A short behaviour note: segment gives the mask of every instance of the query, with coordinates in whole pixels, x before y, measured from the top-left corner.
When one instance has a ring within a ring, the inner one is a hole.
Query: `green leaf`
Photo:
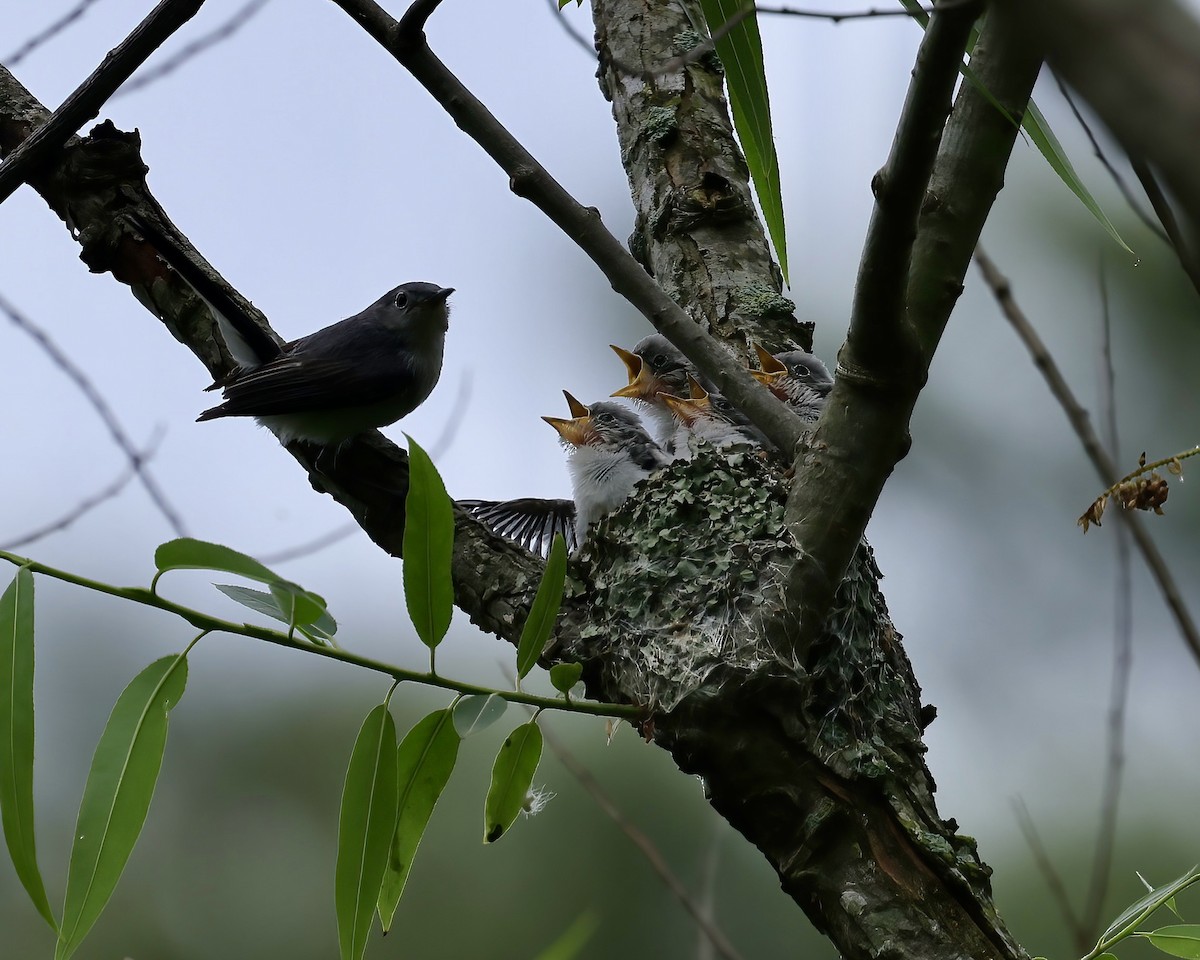
[[[560,692],[566,696],[581,678],[583,667],[579,662],[557,664],[551,668],[549,672],[552,685]]]
[[[542,752],[543,738],[535,719],[516,728],[503,743],[493,766],[491,782],[485,802],[485,843],[493,843],[504,835],[524,808]]]
[[[1117,244],[1130,253],[1134,253],[1121,237],[1075,171],[1059,141],[1052,131],[1040,110],[1031,97],[1021,124],[1043,157],[1063,182],[1077,197]],[[1012,116],[994,97],[965,62],[959,69],[976,89],[1003,115],[1011,122],[1015,122]],[[919,0],[900,0],[901,4],[924,29],[927,25],[929,17]],[[978,33],[973,31],[967,52],[972,50]]]
[[[562,600],[566,571],[566,549],[564,536],[556,532],[537,592],[522,630],[517,650],[517,669],[518,679],[524,678],[535,665],[551,635]]]
[[[1119,933],[1127,935],[1132,926],[1155,910],[1188,886],[1200,879],[1200,874],[1197,873],[1197,865],[1193,867],[1171,882],[1152,890],[1125,909],[1100,937],[1098,944],[1113,945],[1107,941]]]
[[[464,739],[487,728],[503,716],[509,703],[497,694],[467,696],[459,700],[452,709],[455,728],[460,737]]]
[[[724,67],[734,123],[785,282],[788,278],[786,241],[778,159],[776,155],[760,34],[755,13],[751,12],[715,40],[715,49]],[[711,33],[720,34],[724,25],[747,10],[747,0],[700,0]]]
[[[450,624],[453,607],[453,592],[451,569],[454,526],[453,508],[439,474],[426,453],[411,437],[405,434],[409,444],[410,471],[403,542],[403,579],[407,608],[415,629],[422,642],[432,649],[442,641]]]
[[[1145,936],[1160,952],[1187,960],[1200,960],[1200,925],[1192,924],[1178,924],[1161,927]]]
[[[219,591],[240,604],[284,623],[289,623],[289,618],[281,608],[274,594],[238,585],[222,584],[213,584]],[[333,617],[326,611],[313,622],[299,625],[298,629],[308,637],[318,643],[322,643],[331,639],[336,632],[337,624]]]
[[[1133,253],[1076,173],[1065,152],[1035,102],[1031,98],[1022,122],[1023,127],[1051,167],[1118,245],[1129,253]]]
[[[182,653],[154,661],[133,679],[118,698],[96,748],[82,798],[71,851],[63,915],[54,960],[64,960],[72,954],[101,913],[122,872],[146,818],[163,757],[168,726],[168,714],[183,694],[187,677],[187,661]]]
[[[416,724],[405,737],[398,749],[399,788],[398,817],[378,901],[378,911],[384,931],[389,929],[410,872],[415,855],[435,806],[455,766],[460,742],[450,707],[430,714]]]
[[[28,567],[21,567],[0,599],[0,817],[8,850],[18,877],[37,910],[55,930],[57,925],[45,891],[36,856],[33,796],[34,738],[34,578]]]
[[[270,592],[277,602],[280,610],[289,626],[307,626],[318,621],[326,610],[326,603],[323,598],[290,581],[278,580],[269,585]]]
[[[160,545],[155,552],[155,563],[158,571],[155,580],[167,571],[181,569],[209,569],[232,573],[265,583],[271,583],[282,579],[273,572],[253,558],[225,546],[191,538],[179,538]]]
[[[589,910],[581,914],[559,938],[538,954],[535,960],[570,960],[579,955],[600,924],[595,915]]]
[[[373,915],[387,866],[389,850],[396,825],[398,785],[396,729],[386,702],[372,709],[364,721],[353,748],[344,786],[340,812],[335,880],[335,900],[341,960],[360,960],[365,951]]]

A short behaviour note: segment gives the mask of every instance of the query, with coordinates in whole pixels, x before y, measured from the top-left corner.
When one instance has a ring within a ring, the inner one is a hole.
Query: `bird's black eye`
[[[599,425],[605,426],[613,424],[615,421],[615,417],[609,413],[599,413],[594,418],[595,422]]]
[[[666,356],[660,353],[655,355],[651,362],[652,367],[656,369],[660,369],[664,367],[667,360]]]
[[[795,373],[800,376],[811,375],[811,371],[804,363],[797,363],[794,368]]]
[[[399,292],[395,298],[395,306],[400,309],[405,309],[408,305],[409,299],[408,294],[404,292]]]

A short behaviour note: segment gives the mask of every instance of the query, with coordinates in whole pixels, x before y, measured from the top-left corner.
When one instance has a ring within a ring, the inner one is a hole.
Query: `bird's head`
[[[602,402],[584,405],[564,390],[571,414],[570,419],[545,416],[541,418],[557,431],[564,444],[572,448],[595,447],[619,448],[633,442],[650,443],[641,422],[633,412],[616,403]]]
[[[650,404],[658,402],[660,394],[683,395],[687,390],[687,378],[695,370],[681,352],[662,335],[655,334],[640,340],[631,353],[613,345],[612,348],[626,365],[628,381],[626,386],[614,392],[612,397],[623,397]]]
[[[379,308],[386,322],[404,329],[426,330],[443,336],[448,328],[449,307],[446,299],[454,292],[454,288],[445,288],[428,282],[411,282],[402,284],[385,294],[374,306]]]
[[[761,370],[750,370],[751,375],[770,389],[775,396],[784,401],[798,402],[824,398],[832,388],[834,380],[820,359],[802,350],[796,350],[773,355],[758,344],[754,344]]]

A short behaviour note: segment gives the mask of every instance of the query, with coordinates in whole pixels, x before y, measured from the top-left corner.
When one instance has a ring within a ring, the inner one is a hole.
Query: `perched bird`
[[[298,439],[324,445],[338,443],[366,430],[391,424],[410,413],[430,395],[440,376],[448,317],[447,299],[454,289],[413,281],[396,287],[358,314],[284,346],[278,356],[254,367],[243,367],[206,389],[222,389],[224,403],[200,413],[199,422],[227,416],[252,416],[285,443]]]
[[[283,444],[297,439],[323,445],[335,445],[363,431],[393,423],[411,412],[428,397],[440,377],[449,312],[446,300],[454,290],[423,282],[405,283],[391,290],[360,313],[290,343],[278,344],[160,228],[140,217],[131,217],[136,227],[208,305],[239,368],[205,389],[222,389],[224,402],[201,413],[198,422],[229,416],[251,416],[274,433]]]
[[[652,334],[639,341],[632,352],[610,345],[626,366],[628,381],[626,386],[614,392],[612,396],[632,399],[644,409],[653,427],[658,442],[666,451],[675,437],[678,425],[670,409],[660,395],[688,396],[688,376],[695,377],[707,390],[710,385],[676,347],[660,334]]]
[[[677,458],[690,459],[692,452],[691,438],[702,440],[721,450],[738,445],[774,449],[773,445],[760,430],[754,426],[746,416],[724,396],[714,391],[706,391],[695,378],[689,378],[690,395],[686,398],[664,393],[662,399],[671,411],[677,423],[677,432],[673,442],[673,451]]]
[[[542,417],[557,431],[568,452],[568,466],[574,495],[572,500],[542,500],[527,498],[505,501],[466,500],[457,503],[498,534],[535,553],[546,554],[555,533],[563,533],[570,553],[577,550],[589,526],[621,505],[637,483],[669,463],[670,459],[646,432],[638,416],[620,404],[605,402],[583,405],[565,390],[571,418]]]
[[[751,374],[805,419],[814,420],[818,417],[833,386],[833,378],[821,360],[815,356],[802,350],[794,350],[773,355],[756,343],[755,348],[760,362],[761,370],[750,370]]]

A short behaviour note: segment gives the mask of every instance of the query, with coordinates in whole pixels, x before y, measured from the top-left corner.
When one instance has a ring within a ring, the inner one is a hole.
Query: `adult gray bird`
[[[542,417],[555,429],[568,452],[568,470],[572,483],[572,500],[541,500],[528,498],[506,501],[466,500],[457,503],[497,533],[535,553],[547,554],[554,533],[563,532],[570,552],[576,552],[591,525],[621,505],[639,482],[668,464],[671,460],[648,434],[637,415],[624,406],[606,401],[583,405],[565,390],[571,418]]]
[[[754,344],[760,363],[761,370],[750,370],[751,374],[800,415],[809,421],[817,419],[833,386],[833,378],[824,364],[819,358],[802,350],[788,351],[772,355],[758,344]]]
[[[212,312],[230,353],[241,366],[205,389],[222,389],[224,402],[201,413],[198,422],[231,416],[251,416],[274,433],[282,443],[300,440],[331,446],[372,428],[388,425],[406,416],[428,397],[440,377],[449,312],[446,300],[454,290],[423,282],[405,283],[389,291],[360,313],[290,343],[278,344],[248,316],[242,306],[196,264],[165,231],[140,216],[129,218],[167,263],[195,290]]]

